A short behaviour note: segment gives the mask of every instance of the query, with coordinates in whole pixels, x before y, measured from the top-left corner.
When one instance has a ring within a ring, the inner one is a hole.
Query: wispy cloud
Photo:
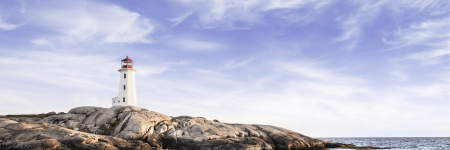
[[[219,43],[205,40],[192,39],[184,38],[178,38],[173,40],[170,43],[170,45],[176,47],[177,49],[189,51],[215,51],[219,50],[225,46]]]
[[[377,19],[382,9],[394,10],[393,16],[401,17],[409,15],[403,10],[417,9],[417,11],[408,13],[426,13],[431,15],[442,14],[442,12],[448,12],[447,8],[443,6],[445,2],[441,1],[419,1],[413,2],[402,0],[393,2],[386,0],[374,1],[355,1],[351,3],[351,7],[357,7],[356,11],[351,15],[339,17],[337,20],[341,25],[342,30],[342,34],[334,40],[337,42],[348,42],[347,50],[353,50],[357,45],[361,35],[366,31],[361,29],[373,24],[373,20]],[[383,38],[384,42],[389,44],[396,45],[399,47],[415,44],[442,44],[442,41],[435,43],[437,41],[427,41],[431,38],[437,39],[448,35],[448,18],[441,20],[431,20],[417,24],[412,25],[405,29],[399,28],[394,34],[394,38]]]
[[[305,4],[313,2],[312,1],[294,0],[271,0],[266,2],[265,3],[267,4],[263,4],[263,10],[267,11],[268,10],[278,9],[291,8],[297,8]]]
[[[395,90],[398,91],[402,91],[403,94],[411,94],[415,97],[420,99],[423,98],[428,98],[436,100],[442,100],[449,97],[450,94],[448,92],[449,88],[447,84],[443,83],[440,83],[436,84],[431,84],[416,86],[417,85],[411,86],[398,86],[399,90]]]
[[[54,34],[47,35],[45,39],[39,38],[34,41],[44,41],[57,43],[60,42],[72,44],[87,42],[96,43],[151,43],[151,40],[147,37],[154,29],[154,27],[147,18],[141,16],[137,13],[126,10],[116,5],[95,3],[91,1],[87,1],[82,4],[72,2],[62,3],[56,7],[51,5],[42,4],[41,7],[32,8],[26,13],[35,18],[29,23],[31,24],[54,32]]]
[[[409,75],[404,72],[396,70],[397,71],[391,71],[390,75],[391,74],[392,75],[401,81],[405,81],[409,80]]]
[[[397,58],[392,59],[392,60],[397,61],[415,61],[419,63],[421,65],[432,65],[441,64],[445,62],[446,62],[450,61],[448,60],[450,52],[450,49],[437,49],[439,50],[434,50],[424,51],[408,54],[408,55],[403,57]]]
[[[14,103],[23,103],[22,109],[36,111],[37,114],[40,109],[59,111],[65,111],[75,105],[87,105],[87,103],[94,105],[105,104],[107,99],[115,95],[117,85],[110,81],[115,81],[116,74],[115,73],[118,63],[114,61],[114,57],[102,55],[88,55],[57,51],[59,52],[29,51],[25,53],[10,51],[2,51],[2,56],[0,56],[0,66],[6,70],[0,76],[4,80],[0,81],[1,85],[12,85],[7,88],[0,88],[0,90],[9,93],[5,99],[0,100],[0,103],[7,105],[12,103],[10,101],[17,101]],[[80,99],[72,102],[67,100],[72,96],[78,95],[87,98],[91,98],[96,97],[97,101],[85,102],[80,102]],[[41,103],[49,104],[38,108],[33,108],[38,104],[34,101]],[[62,103],[66,104],[58,107],[53,106]],[[1,113],[12,113],[10,112],[2,111]]]
[[[278,70],[282,74],[288,75],[293,73],[295,77],[293,78],[301,85],[302,89],[308,90],[312,90],[316,92],[325,94],[326,95],[336,95],[343,96],[350,95],[356,93],[365,93],[371,91],[367,89],[361,88],[361,84],[364,84],[364,80],[356,76],[351,75],[343,73],[339,70],[333,69],[329,69],[325,67],[321,67],[319,63],[314,61],[284,62],[282,61],[278,63],[274,62],[274,69]]]
[[[13,9],[1,9],[0,7],[0,30],[13,30],[18,28],[26,24],[26,21],[22,20],[20,17],[16,16],[13,17],[11,14],[16,14],[15,11],[17,10]],[[17,12],[24,13],[24,11],[20,10]],[[20,7],[23,8],[23,5]],[[20,23],[17,23],[18,22]]]
[[[24,24],[13,24],[7,23],[3,20],[2,19],[1,17],[0,20],[0,29],[7,30],[13,30],[23,25]]]
[[[360,34],[360,30],[358,26],[359,21],[354,18],[351,18],[347,20],[343,23],[344,33],[344,34],[337,38],[336,39],[335,41],[338,42],[340,42],[348,40],[357,36]]]
[[[444,47],[448,46],[448,40],[450,36],[449,25],[449,20],[450,19],[446,18],[441,19],[429,20],[413,24],[405,28],[398,28],[393,34],[392,38],[384,38],[383,41],[388,44],[393,45],[398,48],[407,46],[412,45],[420,45],[437,46]]]
[[[431,15],[435,15],[444,13],[448,13],[448,1],[431,0],[419,1],[399,0],[391,5],[386,6],[389,7],[393,9],[397,13],[406,13],[405,10],[409,10],[412,8],[413,11],[406,11],[409,12],[425,12]],[[384,0],[390,2],[392,2],[388,0]]]
[[[251,28],[251,25],[264,22],[263,17],[265,12],[281,10],[288,9],[296,9],[304,7],[311,7],[317,9],[321,8],[331,1],[323,1],[319,2],[311,1],[285,0],[278,0],[274,1],[270,0],[263,1],[251,0],[244,1],[232,0],[231,1],[225,0],[198,0],[192,1],[180,0],[176,1],[188,8],[192,10],[196,10],[197,21],[196,26],[200,28],[204,28],[208,29],[215,28],[220,28],[230,30],[239,29],[237,30]],[[293,12],[287,11],[279,12],[285,15],[276,15],[286,20],[291,18],[287,17],[284,16],[297,16],[300,14],[290,14]],[[300,21],[297,18],[296,21]]]
[[[173,23],[172,27],[176,26],[181,23],[188,17],[194,13],[196,11],[191,11],[184,13],[185,14],[181,14],[180,16],[174,18],[168,19],[169,21],[173,22]]]
[[[86,72],[91,72],[97,69],[90,67],[84,67],[90,64],[96,64],[97,67],[106,66],[111,66],[113,64],[107,62],[110,61],[110,58],[99,56],[81,56],[75,55],[71,56],[67,55],[62,55],[57,53],[36,51],[34,52],[29,52],[25,54],[16,55],[16,57],[4,58],[0,61],[0,66],[11,69],[5,73],[8,74],[12,74],[27,81],[40,82],[40,84],[67,87],[73,87],[86,88],[86,86],[92,87],[109,89],[109,88],[99,83],[98,83],[88,79],[93,79],[101,76],[96,76],[100,74],[108,76],[108,72],[102,71],[95,74],[83,73]],[[14,69],[11,67],[16,67],[21,69]],[[72,72],[77,69],[80,72]],[[54,68],[60,68],[58,69],[52,69]]]
[[[338,21],[341,25],[342,31],[342,35],[336,38],[334,42],[348,42],[347,47],[344,48],[348,50],[349,51],[351,51],[356,47],[359,40],[359,37],[362,33],[362,29],[361,29],[364,24],[371,23],[372,20],[377,16],[379,11],[383,6],[385,2],[383,1],[372,2],[366,1],[361,1],[359,2],[352,2],[353,7],[357,7],[356,11],[351,15],[339,17],[336,21]]]
[[[224,66],[225,69],[233,69],[237,68],[242,67],[256,60],[255,58],[251,58],[247,59],[243,61],[238,62],[231,60],[232,61],[227,61]]]
[[[292,62],[287,62],[281,61],[280,63],[274,62],[273,61],[274,68],[278,68],[282,70],[300,75],[307,78],[316,79],[321,79],[338,81],[342,81],[351,83],[362,82],[362,80],[356,77],[351,76],[341,75],[337,73],[337,72],[341,71],[337,68],[332,69],[322,68],[321,67],[321,62],[317,61],[307,60],[302,60],[298,61]]]

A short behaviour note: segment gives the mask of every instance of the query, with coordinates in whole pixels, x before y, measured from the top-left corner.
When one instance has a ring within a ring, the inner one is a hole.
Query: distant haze
[[[44,113],[51,111],[66,112],[75,107],[82,106],[111,107],[111,98],[118,95],[120,60],[128,56],[134,61],[138,106],[172,116],[184,115],[205,117],[211,120],[216,119],[220,122],[275,125],[315,137],[426,136],[450,136],[450,88],[449,59],[450,49],[449,0],[422,1],[396,0],[361,1],[357,0],[323,0],[317,1],[295,0],[173,0],[159,1],[53,0],[46,1],[24,0],[20,1],[1,1],[0,6],[0,115],[11,114]]]

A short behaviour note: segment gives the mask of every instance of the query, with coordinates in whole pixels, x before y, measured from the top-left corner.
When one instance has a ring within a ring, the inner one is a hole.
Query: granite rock
[[[133,106],[115,106],[110,108],[92,107],[75,107],[67,113],[54,113],[43,115],[7,115],[0,118],[0,149],[120,149],[197,149],[202,150],[225,149],[325,149],[328,147],[339,147],[340,143],[333,143],[312,138],[290,130],[278,127],[267,125],[235,124],[225,123],[208,120],[202,117],[194,117],[186,116],[172,117],[142,108]]]

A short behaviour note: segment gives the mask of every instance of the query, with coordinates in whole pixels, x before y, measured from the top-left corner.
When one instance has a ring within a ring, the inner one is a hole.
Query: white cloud
[[[145,86],[159,86],[152,88],[156,90],[151,97],[161,97],[168,100],[176,100],[183,99],[183,104],[171,104],[173,108],[183,107],[183,110],[173,110],[174,113],[183,114],[182,112],[192,115],[201,115],[201,112],[206,111],[216,107],[229,107],[237,111],[244,111],[250,113],[278,114],[284,116],[296,116],[300,118],[307,117],[307,113],[316,113],[318,109],[322,110],[323,105],[331,105],[326,107],[334,108],[345,105],[340,100],[349,101],[355,95],[362,95],[372,94],[373,91],[369,88],[364,86],[365,82],[357,77],[343,72],[339,70],[326,68],[313,61],[295,61],[282,59],[276,60],[258,59],[254,57],[240,61],[228,61],[223,67],[229,67],[238,71],[243,69],[247,71],[238,74],[221,69],[208,69],[196,68],[194,66],[181,70],[183,67],[167,72],[160,76],[147,79],[152,81],[142,81],[146,83],[153,83]],[[329,111],[323,110],[320,114],[321,118],[330,119]],[[260,123],[264,120],[252,119],[253,122],[246,121],[249,123]],[[356,112],[350,111],[343,114],[350,115]],[[220,116],[229,116],[212,111],[213,112]],[[153,107],[166,107],[162,104]],[[364,111],[364,106],[361,106],[361,111]],[[236,119],[228,118],[231,121]],[[249,67],[239,67],[250,65]],[[210,117],[215,115],[208,114]],[[362,103],[356,103],[355,106]],[[302,108],[300,113],[299,107]],[[175,107],[172,105],[180,105]]]
[[[263,10],[269,10],[278,9],[293,8],[297,8],[304,4],[312,2],[313,1],[297,0],[269,0],[271,1],[266,1],[263,7]]]
[[[389,7],[395,10],[398,14],[409,15],[411,14],[403,14],[406,12],[427,14],[425,19],[416,19],[421,21],[419,21],[408,24],[404,26],[399,25],[396,30],[391,33],[390,36],[383,37],[382,39],[384,43],[395,46],[391,49],[396,49],[408,46],[415,45],[423,45],[437,48],[442,49],[448,49],[449,39],[450,35],[449,30],[449,20],[448,16],[442,17],[435,17],[443,14],[448,14],[448,7],[445,7],[449,4],[445,1],[415,1],[413,2],[405,0],[403,1],[399,1],[394,5],[389,5]],[[412,8],[417,10],[418,12],[404,11]]]
[[[207,41],[193,39],[183,38],[179,38],[181,39],[176,39],[171,42],[170,44],[175,47],[182,50],[193,51],[216,51],[223,47],[223,45],[219,44],[219,43]]]
[[[358,36],[360,33],[359,24],[358,26],[359,21],[355,18],[351,18],[347,20],[343,23],[344,34],[337,38],[335,39],[337,40],[334,41],[339,42],[345,41]]]
[[[85,89],[86,87],[111,90],[109,87],[103,85],[99,82],[95,81],[95,79],[107,79],[108,75],[111,70],[98,71],[98,68],[114,68],[110,58],[103,56],[92,56],[68,55],[51,52],[30,51],[25,54],[10,53],[16,57],[2,57],[0,63],[1,67],[9,69],[5,73],[10,75],[14,75],[15,78],[21,78],[31,83],[35,82],[46,85],[53,85],[61,87],[78,88]],[[5,78],[11,78],[7,76],[2,76]],[[92,67],[85,67],[90,66]]]
[[[314,79],[320,79],[341,82],[354,83],[358,83],[363,82],[363,80],[359,78],[349,75],[342,74],[336,73],[340,71],[339,70],[335,68],[336,69],[328,69],[320,67],[321,63],[312,61],[304,61],[290,62],[286,62],[280,61],[282,62],[275,62],[272,64],[276,67],[273,68],[281,69],[280,70],[297,74],[307,78]]]
[[[9,6],[10,7],[6,7],[0,8],[0,30],[13,30],[18,28],[26,24],[26,23],[21,16],[25,11],[24,8],[24,3],[23,1],[19,1],[20,5],[21,5],[19,10],[17,10],[17,8]],[[11,3],[15,3],[16,1],[12,2],[5,2],[5,4]],[[21,13],[22,14],[17,14],[17,12]],[[8,8],[9,9],[4,9],[4,8]]]
[[[298,74],[299,75],[309,78],[315,78],[322,79],[331,78],[332,76],[330,73],[330,72],[320,69],[315,68],[317,67],[312,67],[311,65],[302,63],[282,63],[277,65],[276,64],[277,68],[283,69],[282,70]],[[301,64],[303,65],[298,65]]]
[[[47,29],[48,30],[56,32],[55,36],[50,34],[47,38],[53,42],[74,43],[74,44],[82,42],[91,43],[151,43],[147,36],[154,30],[154,27],[147,18],[143,17],[137,13],[129,11],[115,5],[95,3],[91,1],[87,1],[83,3],[75,2],[62,3],[56,7],[52,5],[46,6],[42,3],[42,7],[30,8],[29,12],[34,18],[30,23]]]
[[[327,4],[332,1],[321,1],[321,2],[297,0],[267,0],[263,1],[253,0],[247,0],[243,1],[239,0],[196,0],[192,1],[184,0],[179,0],[177,1],[189,9],[196,11],[196,15],[198,19],[196,26],[200,28],[220,28],[224,29],[233,30],[249,29],[251,25],[258,23],[264,22],[262,18],[265,12],[290,9],[296,9],[304,7],[311,7],[317,9],[323,8]],[[287,10],[276,16],[286,19],[290,18],[285,16],[297,16],[300,14],[292,14]],[[298,21],[305,20],[303,19],[297,20]]]
[[[396,13],[404,13],[407,11],[404,11],[412,8],[415,9],[419,9],[416,11],[421,12],[425,12],[433,15],[437,13],[448,11],[448,7],[446,5],[446,1],[442,1],[436,0],[438,1],[432,0],[416,1],[404,0],[397,0],[399,1],[395,1],[394,5],[388,5],[388,7],[390,7],[396,11]],[[386,0],[384,0],[390,2],[392,1]]]
[[[161,74],[169,70],[169,67],[167,66],[140,66],[139,69],[139,75],[146,76],[156,75]]]
[[[396,13],[390,15],[402,17],[410,14],[405,14],[405,12],[412,13],[425,13],[432,14],[438,12],[448,12],[447,8],[443,6],[442,1],[417,1],[413,2],[406,0],[395,1],[383,0],[378,1],[354,1],[350,4],[359,9],[350,15],[336,19],[341,23],[342,32],[341,36],[337,37],[334,41],[339,42],[351,41],[346,48],[350,50],[354,49],[357,45],[360,35],[364,34],[362,29],[366,24],[370,24],[378,17],[380,10],[384,9],[395,10]],[[443,45],[449,41],[447,40],[443,40],[435,41],[438,39],[448,37],[448,18],[441,20],[435,20],[423,22],[419,24],[412,25],[406,29],[399,29],[394,34],[395,38],[391,39],[383,38],[383,41],[388,44],[392,44],[400,47],[414,44]],[[418,9],[417,12],[406,11],[404,10]]]
[[[409,54],[403,57],[395,58],[391,60],[396,61],[413,61],[417,62],[421,65],[434,65],[441,64],[445,62],[446,62],[450,61],[448,60],[450,52],[450,49],[439,49],[435,50],[423,51]]]
[[[437,84],[419,85],[421,86],[416,85],[408,86],[403,86],[395,87],[399,89],[394,91],[399,91],[405,94],[406,94],[410,95],[406,97],[417,99],[426,98],[427,98],[435,100],[439,100],[443,99],[448,98],[450,94],[448,91],[449,91],[449,87],[447,84],[443,83],[435,83]]]
[[[51,43],[46,40],[47,39],[40,38],[39,39],[35,39],[31,41],[33,44],[38,45],[46,45]]]
[[[403,72],[399,71],[392,71],[391,74],[392,75],[401,81],[408,81],[409,79],[409,75]]]
[[[153,62],[148,65],[140,65],[135,69],[139,70],[139,73],[136,74],[136,76],[141,76],[145,78],[155,76],[162,75],[166,73],[172,71],[176,71],[173,69],[179,67],[177,66],[181,66],[185,67],[192,64],[194,62],[190,60],[175,61],[159,60]],[[146,56],[147,59],[150,56]],[[158,58],[154,58],[152,59],[156,59]]]
[[[177,17],[169,19],[168,20],[174,23],[172,26],[172,27],[176,26],[181,23],[188,17],[196,11],[189,11],[191,12],[187,12]]]
[[[323,67],[319,63],[312,61],[287,62],[282,61],[273,63],[275,71],[276,69],[279,74],[284,74],[290,76],[294,76],[290,78],[296,83],[295,89],[300,90],[309,91],[313,93],[317,93],[318,95],[343,97],[350,96],[353,94],[364,94],[371,93],[370,89],[364,87],[364,80],[358,77],[349,74],[341,73],[342,71],[334,69],[330,69]]]
[[[3,80],[0,81],[0,85],[9,85],[0,87],[0,91],[5,93],[5,99],[0,100],[1,106],[20,106],[21,109],[12,110],[7,108],[2,110],[0,113],[41,113],[44,111],[67,111],[75,106],[90,105],[95,105],[109,106],[110,102],[109,98],[117,94],[118,82],[118,75],[116,71],[120,64],[120,58],[116,58],[106,55],[92,55],[72,53],[69,51],[49,51],[45,52],[41,51],[28,51],[18,50],[16,51],[2,51],[3,56],[0,56],[0,66],[5,69],[0,76]],[[82,95],[83,98],[96,99],[96,101],[85,101],[85,99],[79,99],[76,101],[69,101],[70,97]]]
[[[26,23],[19,24],[15,24],[7,23],[2,16],[1,11],[0,13],[0,29],[5,30],[13,30],[18,28],[24,25]]]
[[[424,51],[416,53],[411,54],[405,57],[404,59],[409,59],[416,60],[420,61],[420,64],[427,65],[440,64],[440,63],[448,61],[448,56],[450,53],[450,49],[441,49],[437,50],[429,51]]]
[[[1,19],[0,17],[0,29],[7,30],[13,30],[21,26],[22,26],[22,24],[18,24],[16,25],[7,23],[2,20]]]
[[[377,16],[379,11],[383,6],[385,2],[385,1],[370,2],[368,1],[358,1],[352,3],[357,7],[357,11],[353,13],[353,14],[343,18],[339,18],[335,21],[340,21],[341,26],[343,34],[335,39],[335,42],[340,42],[349,41],[348,46],[344,48],[350,51],[354,49],[357,45],[357,42],[360,35],[363,34],[361,29],[363,25],[371,22]]]
[[[237,68],[242,67],[256,60],[255,58],[249,58],[249,59],[239,62],[231,61],[227,61],[224,66],[226,70],[227,69],[233,69]]]
[[[207,2],[204,8],[194,8],[199,10],[198,17],[199,21],[197,26],[201,28],[218,28],[233,29],[237,28],[239,29],[253,23],[258,22],[260,16],[251,9],[256,3],[253,1],[233,1],[216,0]],[[242,22],[246,24],[242,25],[235,25],[235,22]]]
[[[418,23],[413,24],[408,27],[404,28],[400,28],[393,33],[393,37],[388,39],[383,39],[385,43],[397,46],[398,47],[402,47],[412,45],[422,45],[437,46],[441,47],[444,46],[448,46],[448,40],[450,36],[449,33],[449,18],[442,18],[444,19],[429,20]]]

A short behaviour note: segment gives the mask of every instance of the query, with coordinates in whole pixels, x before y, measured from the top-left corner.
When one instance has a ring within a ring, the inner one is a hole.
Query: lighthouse
[[[118,96],[113,98],[112,99],[112,106],[120,106],[118,105],[125,106],[129,106],[129,105],[133,106],[137,106],[136,94],[135,87],[135,83],[134,72],[137,72],[136,71],[133,67],[133,60],[127,57],[125,59],[121,60],[121,68],[118,70],[120,73]]]

